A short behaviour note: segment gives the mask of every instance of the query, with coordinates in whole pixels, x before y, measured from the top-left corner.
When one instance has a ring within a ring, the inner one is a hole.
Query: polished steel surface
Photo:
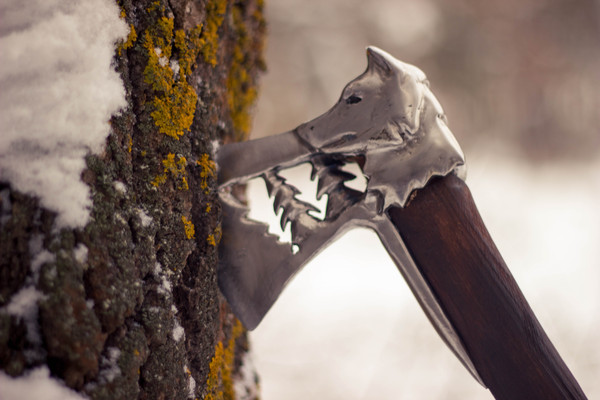
[[[367,49],[368,65],[366,71],[346,86],[338,102],[325,114],[288,132],[252,141],[223,145],[216,153],[223,213],[223,236],[220,244],[219,285],[235,313],[249,330],[258,325],[292,277],[312,258],[343,233],[355,227],[368,227],[376,232],[430,320],[442,338],[476,379],[482,382],[455,330],[407,250],[402,239],[385,213],[390,206],[404,206],[411,192],[426,185],[430,178],[455,173],[464,178],[465,166],[463,153],[447,125],[442,108],[430,89],[424,73],[414,66],[400,62],[380,49],[371,46]],[[247,219],[248,209],[235,195],[235,186],[258,176],[265,180],[270,196],[274,198],[274,212],[284,209],[280,225],[291,224],[292,246],[267,233],[267,225]],[[282,170],[308,161],[313,166],[313,177],[318,178],[318,197],[328,195],[327,207],[324,219],[319,219],[310,214],[314,207],[297,199],[298,190],[285,181],[278,173]],[[366,190],[360,191],[349,188],[343,183],[355,177],[342,169],[347,162],[358,162],[367,181]]]

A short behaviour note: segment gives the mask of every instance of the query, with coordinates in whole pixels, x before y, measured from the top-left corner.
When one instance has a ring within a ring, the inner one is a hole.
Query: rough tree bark
[[[112,130],[102,154],[89,155],[82,179],[90,186],[93,202],[90,223],[83,229],[52,229],[56,214],[41,207],[35,198],[15,191],[8,182],[1,182],[0,283],[0,369],[14,378],[45,364],[53,376],[62,380],[69,387],[93,399],[138,399],[234,398],[233,382],[239,380],[248,344],[243,327],[230,312],[217,287],[215,267],[220,230],[220,207],[215,193],[214,164],[210,156],[213,141],[243,140],[249,129],[249,109],[256,96],[257,75],[263,69],[262,46],[265,29],[261,0],[149,0],[145,1],[119,0],[121,16],[132,29],[127,40],[115,47],[114,65],[125,83],[128,107],[110,120]],[[37,318],[28,322],[5,311],[13,296],[27,288],[34,288],[42,294],[37,301]],[[243,398],[254,398],[251,387]]]

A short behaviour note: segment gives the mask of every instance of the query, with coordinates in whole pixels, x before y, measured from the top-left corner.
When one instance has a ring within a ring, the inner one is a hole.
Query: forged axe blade
[[[258,325],[279,295],[289,278],[293,275],[297,268],[291,260],[292,253],[288,244],[278,242],[276,237],[267,233],[268,226],[258,222],[248,220],[246,216],[248,209],[241,204],[230,194],[225,194],[221,196],[222,208],[222,223],[223,233],[219,247],[219,259],[218,282],[221,290],[227,299],[235,314],[242,322],[247,329],[252,330]],[[249,238],[263,238],[259,245],[249,246]]]
[[[248,329],[252,330],[258,325],[277,298],[289,280],[299,269],[311,254],[307,249],[293,259],[290,245],[278,242],[277,237],[267,233],[268,226],[247,218],[248,209],[225,188],[238,183],[244,183],[253,178],[274,173],[281,169],[307,161],[313,156],[314,150],[300,139],[295,130],[255,140],[228,144],[218,147],[216,154],[218,168],[218,182],[222,189],[219,193],[222,205],[222,236],[219,247],[219,259],[218,280],[219,286],[236,315]]]
[[[298,253],[292,254],[289,244],[278,242],[275,236],[267,234],[267,225],[246,219],[247,208],[240,204],[230,193],[222,193],[223,234],[219,249],[220,258],[218,279],[221,290],[226,297],[236,315],[248,329],[252,330],[259,324],[293,276],[311,259],[341,234],[355,227],[365,227],[374,230],[398,268],[430,321],[443,340],[477,381],[485,386],[470,358],[466,349],[452,323],[447,317],[438,299],[411,258],[399,234],[387,215],[380,215],[373,211],[379,208],[374,204],[378,199],[373,197],[367,198],[343,210],[335,220],[324,222],[315,221],[310,234],[302,243]]]
[[[367,50],[369,65],[365,72],[346,86],[338,103],[325,114],[288,132],[259,140],[222,146],[217,153],[220,186],[224,187],[308,161],[351,158],[362,157],[361,168],[368,182],[366,191],[357,199],[354,195],[345,197],[344,185],[324,184],[336,200],[323,221],[317,221],[305,213],[287,210],[293,217],[292,234],[300,248],[297,254],[266,233],[266,226],[246,220],[245,208],[223,189],[220,194],[223,201],[223,237],[220,248],[219,284],[237,316],[252,330],[262,319],[293,275],[316,254],[348,229],[361,226],[375,230],[436,330],[476,379],[489,388],[497,399],[584,399],[585,395],[546,335],[500,256],[481,219],[460,173],[465,164],[462,151],[447,126],[443,110],[430,90],[424,74],[418,68],[402,63],[381,50],[371,47]]]
[[[250,331],[257,326],[272,306],[290,280],[304,265],[347,230],[359,225],[370,226],[372,214],[358,203],[344,210],[333,222],[319,221],[306,214],[297,223],[296,230],[301,230],[295,234],[303,238],[299,250],[293,254],[291,244],[278,242],[277,237],[267,233],[268,225],[249,220],[245,216],[249,210],[229,193],[221,193],[223,234],[219,248],[219,261],[218,280],[220,288],[237,316]]]

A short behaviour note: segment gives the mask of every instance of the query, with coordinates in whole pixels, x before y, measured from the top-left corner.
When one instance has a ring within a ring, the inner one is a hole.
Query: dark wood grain
[[[483,223],[466,184],[454,175],[436,179],[417,192],[406,207],[389,209],[388,214],[404,240],[413,258],[432,288],[462,340],[478,372],[496,399],[503,400],[528,399],[586,399],[584,393],[542,328],[503,260]]]

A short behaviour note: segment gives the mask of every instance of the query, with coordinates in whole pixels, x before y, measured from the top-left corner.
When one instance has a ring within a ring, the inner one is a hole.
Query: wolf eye
[[[362,99],[362,98],[353,94],[353,95],[350,96],[345,100],[346,104],[355,104],[361,101]]]

